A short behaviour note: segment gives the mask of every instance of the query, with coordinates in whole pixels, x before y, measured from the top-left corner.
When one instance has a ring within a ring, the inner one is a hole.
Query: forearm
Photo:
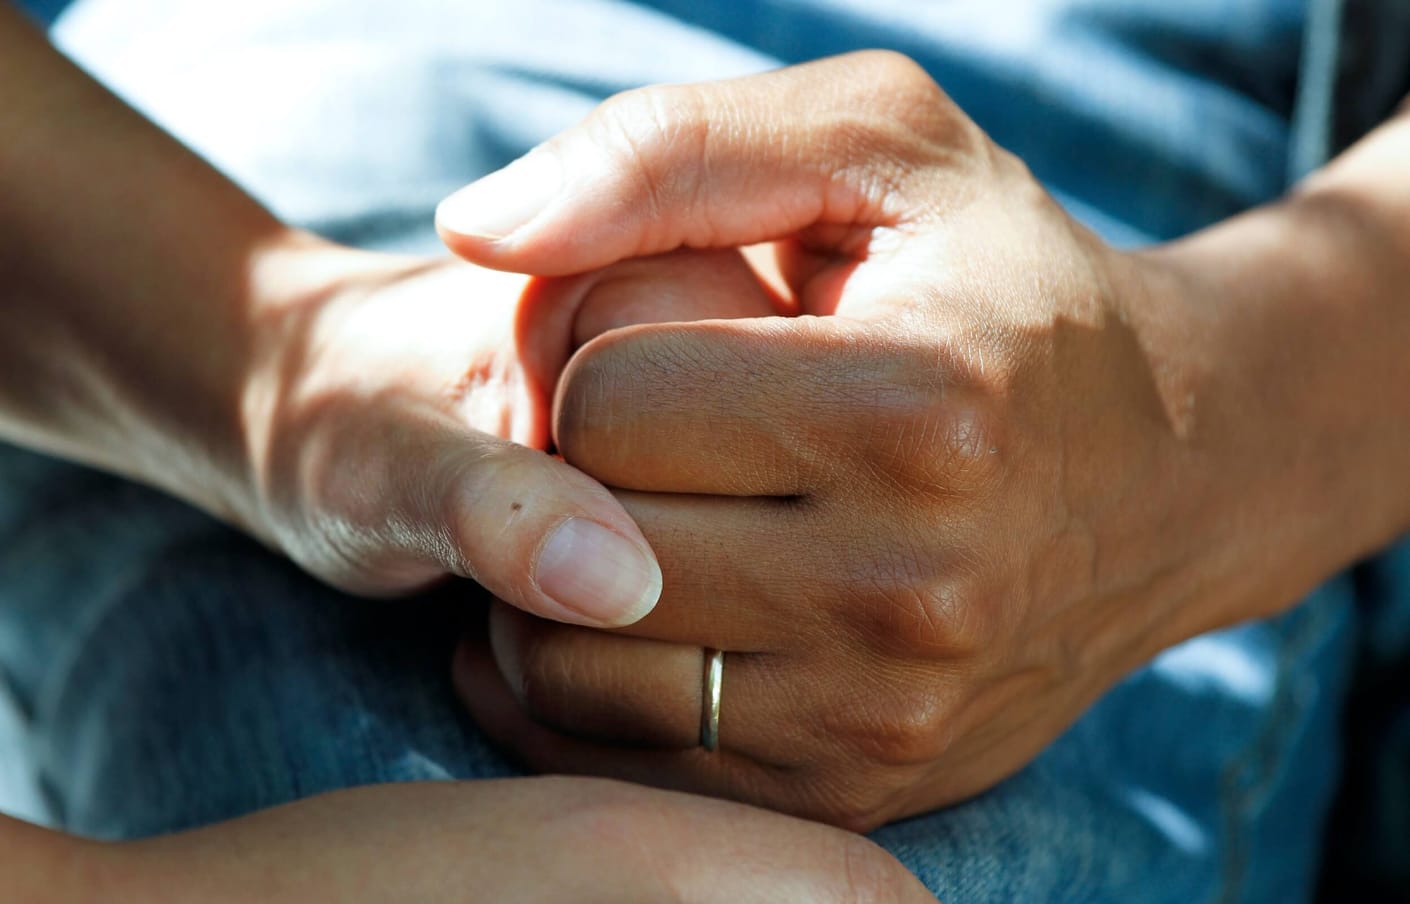
[[[287,261],[318,242],[289,230],[215,171],[71,65],[10,7],[0,5],[0,204],[0,436],[156,484],[236,520],[249,521],[238,487],[245,478],[244,371],[257,349],[252,348],[262,296],[287,276]]]
[[[0,815],[0,861],[6,865],[0,871],[0,900],[29,902],[40,904],[102,900],[109,901],[130,900],[113,858],[109,856],[112,849],[105,844],[71,837]]]
[[[1299,186],[1284,200],[1148,254],[1181,285],[1196,316],[1177,332],[1195,363],[1187,385],[1194,453],[1216,462],[1247,489],[1242,502],[1214,529],[1226,532],[1229,550],[1246,549],[1244,534],[1261,534],[1260,557],[1228,565],[1244,575],[1222,611],[1204,613],[1201,628],[1276,611],[1299,598],[1316,583],[1410,528],[1410,276],[1410,117],[1402,114]]]

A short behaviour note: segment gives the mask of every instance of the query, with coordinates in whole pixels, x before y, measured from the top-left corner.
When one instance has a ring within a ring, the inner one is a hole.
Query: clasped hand
[[[467,639],[454,668],[462,697],[487,731],[536,770],[606,775],[731,798],[859,829],[970,797],[1024,766],[1111,684],[1165,647],[1201,631],[1282,606],[1318,575],[1271,565],[1298,555],[1292,536],[1261,530],[1286,496],[1249,449],[1225,447],[1244,403],[1219,397],[1223,378],[1198,339],[1219,306],[1176,254],[1117,252],[1075,223],[914,64],[893,54],[867,52],[719,84],[651,88],[622,95],[522,160],[455,195],[439,212],[443,238],[474,266],[327,253],[333,272],[261,305],[240,409],[251,500],[234,506],[248,526],[326,580],[362,593],[402,594],[451,574],[476,579],[497,597],[486,634]],[[725,650],[719,751],[699,749],[703,649]],[[273,253],[252,279],[284,285]],[[308,273],[311,250],[298,248],[298,272]]]
[[[455,664],[459,691],[482,726],[535,769],[606,775],[743,800],[857,829],[965,799],[1024,766],[1111,684],[1163,648],[1217,622],[1216,607],[1190,601],[1231,595],[1231,547],[1217,515],[1243,477],[1209,468],[1196,408],[1204,388],[1198,358],[1174,352],[1197,309],[1155,260],[1110,249],[1056,206],[1017,159],[995,146],[915,64],[893,54],[859,54],[720,84],[645,89],[612,99],[583,123],[442,205],[440,230],[454,251],[479,264],[551,278],[683,248],[719,249],[770,243],[789,316],[627,326],[597,336],[575,352],[557,385],[552,434],[565,461],[612,489],[661,562],[662,601],[641,621],[610,632],[552,622],[498,604],[487,636],[468,639]],[[719,752],[699,749],[702,648],[726,650]]]

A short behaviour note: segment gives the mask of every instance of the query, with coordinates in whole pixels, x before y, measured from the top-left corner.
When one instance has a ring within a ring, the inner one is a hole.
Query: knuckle
[[[849,702],[836,708],[829,721],[831,735],[847,753],[854,765],[865,764],[885,770],[922,766],[931,763],[943,753],[948,744],[948,704],[939,694],[925,687],[908,687],[893,679],[886,687],[859,694]],[[844,796],[840,802],[862,807],[869,812],[887,801],[873,796],[874,788],[870,786],[857,790],[865,793],[861,798]],[[919,677],[913,673],[902,676],[905,682],[914,682]]]
[[[697,87],[686,85],[658,85],[630,90],[609,98],[589,120],[589,128],[599,147],[608,154],[614,171],[624,174],[629,184],[653,216],[660,215],[695,194],[711,131],[711,114]]]
[[[893,643],[902,652],[912,655],[931,657],[939,656],[954,657],[971,652],[972,645],[965,633],[966,617],[965,612],[968,602],[952,580],[937,580],[925,585],[913,586],[897,592],[891,608],[897,614],[899,623],[893,629]]]
[[[961,354],[955,342],[946,340],[938,344],[919,345],[910,337],[886,332],[876,339],[886,364],[872,369],[865,414],[857,418],[846,436],[855,457],[894,494],[899,505],[915,510],[991,489],[1003,473],[1009,420],[1006,401],[1012,393],[1013,379],[1004,359],[994,353]]]
[[[701,117],[702,111],[698,89],[690,85],[653,85],[621,92],[607,99],[598,109],[597,116],[601,124],[633,138],[639,144],[646,147],[654,147],[656,141],[667,140],[682,130],[692,128]]]
[[[978,657],[994,643],[999,627],[995,594],[987,590],[980,575],[984,570],[976,555],[952,553],[948,558],[953,573],[910,588],[903,605],[909,610],[908,624],[913,627],[908,636],[902,638],[907,653],[920,657],[958,662]]]
[[[897,491],[917,505],[968,497],[993,487],[1003,472],[1001,421],[986,406],[950,393],[948,397],[921,390],[909,395],[896,412],[873,419],[862,436],[862,452],[872,471],[894,485]]]
[[[865,770],[851,770],[845,777],[836,776],[818,782],[814,788],[812,806],[805,815],[851,832],[864,833],[885,823],[892,814],[893,778],[887,775],[877,776]]]
[[[921,690],[910,690],[897,694],[879,705],[873,717],[869,739],[871,756],[874,761],[887,766],[906,766],[927,764],[936,759],[944,750],[945,708],[938,695]]]
[[[933,649],[939,636],[944,635],[949,612],[929,606],[917,586],[889,575],[881,577],[869,576],[863,586],[848,589],[844,618],[857,630],[861,630],[866,641],[884,655],[906,657]]]
[[[996,633],[992,596],[981,591],[986,565],[976,553],[940,549],[941,541],[919,523],[907,533],[911,539],[871,558],[843,590],[842,618],[876,652],[885,657],[906,660],[962,660],[982,653]]]
[[[945,95],[923,66],[905,54],[894,50],[877,49],[858,52],[856,59],[863,73],[861,81],[872,93],[894,96],[898,93],[908,93],[924,99],[941,99]]]
[[[1005,444],[1001,436],[999,419],[981,405],[962,403],[951,405],[935,418],[939,421],[933,425],[922,420],[918,426],[936,439],[930,455],[910,462],[912,478],[928,484],[940,480],[953,493],[969,495],[992,488],[1001,476],[1003,459],[1000,454]]]
[[[936,148],[976,150],[988,147],[989,143],[981,130],[954,102],[919,63],[902,53],[886,50],[872,50],[858,54],[859,78],[855,79],[856,90],[865,96],[865,108],[880,111],[885,118],[905,127],[913,138],[929,143],[933,152]]]

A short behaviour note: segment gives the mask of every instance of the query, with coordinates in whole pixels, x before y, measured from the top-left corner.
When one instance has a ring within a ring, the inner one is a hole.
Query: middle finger
[[[698,496],[617,491],[616,495],[639,526],[657,556],[663,575],[663,596],[650,614],[617,633],[673,643],[699,645],[703,643],[737,652],[773,652],[796,649],[828,611],[814,595],[823,566],[815,554],[815,544],[799,542],[807,535],[804,510],[785,500],[767,497]]]

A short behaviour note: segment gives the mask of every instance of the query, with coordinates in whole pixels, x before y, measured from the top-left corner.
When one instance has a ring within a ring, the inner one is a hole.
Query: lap
[[[77,832],[102,837],[135,837],[214,821],[325,790],[382,781],[487,777],[512,773],[461,713],[449,685],[449,658],[467,614],[483,609],[482,592],[467,581],[412,601],[355,600],[320,584],[261,546],[173,500],[121,481],[0,446],[0,537],[0,667],[23,716],[29,757],[51,821]]]
[[[1345,690],[1355,615],[1349,581],[1340,577],[1285,617],[1198,638],[1169,651],[1113,689],[1028,768],[984,796],[959,807],[881,829],[877,837],[935,888],[947,891],[953,900],[1134,901],[1297,901],[1309,898],[1321,856],[1322,825],[1336,788],[1339,742],[1336,728]]]
[[[448,684],[449,655],[463,625],[483,605],[476,589],[463,582],[414,601],[361,602],[324,587],[251,541],[171,500],[123,482],[12,450],[3,450],[0,519],[0,659],[28,718],[27,731],[54,819],[72,830],[105,837],[133,837],[208,822],[329,789],[373,782],[514,775],[462,712]],[[1323,822],[1337,783],[1338,731],[1360,617],[1351,580],[1342,576],[1285,617],[1196,639],[1168,652],[1114,689],[1031,766],[987,794],[960,806],[885,827],[874,835],[937,891],[952,900],[1297,900],[1308,896],[1318,863]]]

